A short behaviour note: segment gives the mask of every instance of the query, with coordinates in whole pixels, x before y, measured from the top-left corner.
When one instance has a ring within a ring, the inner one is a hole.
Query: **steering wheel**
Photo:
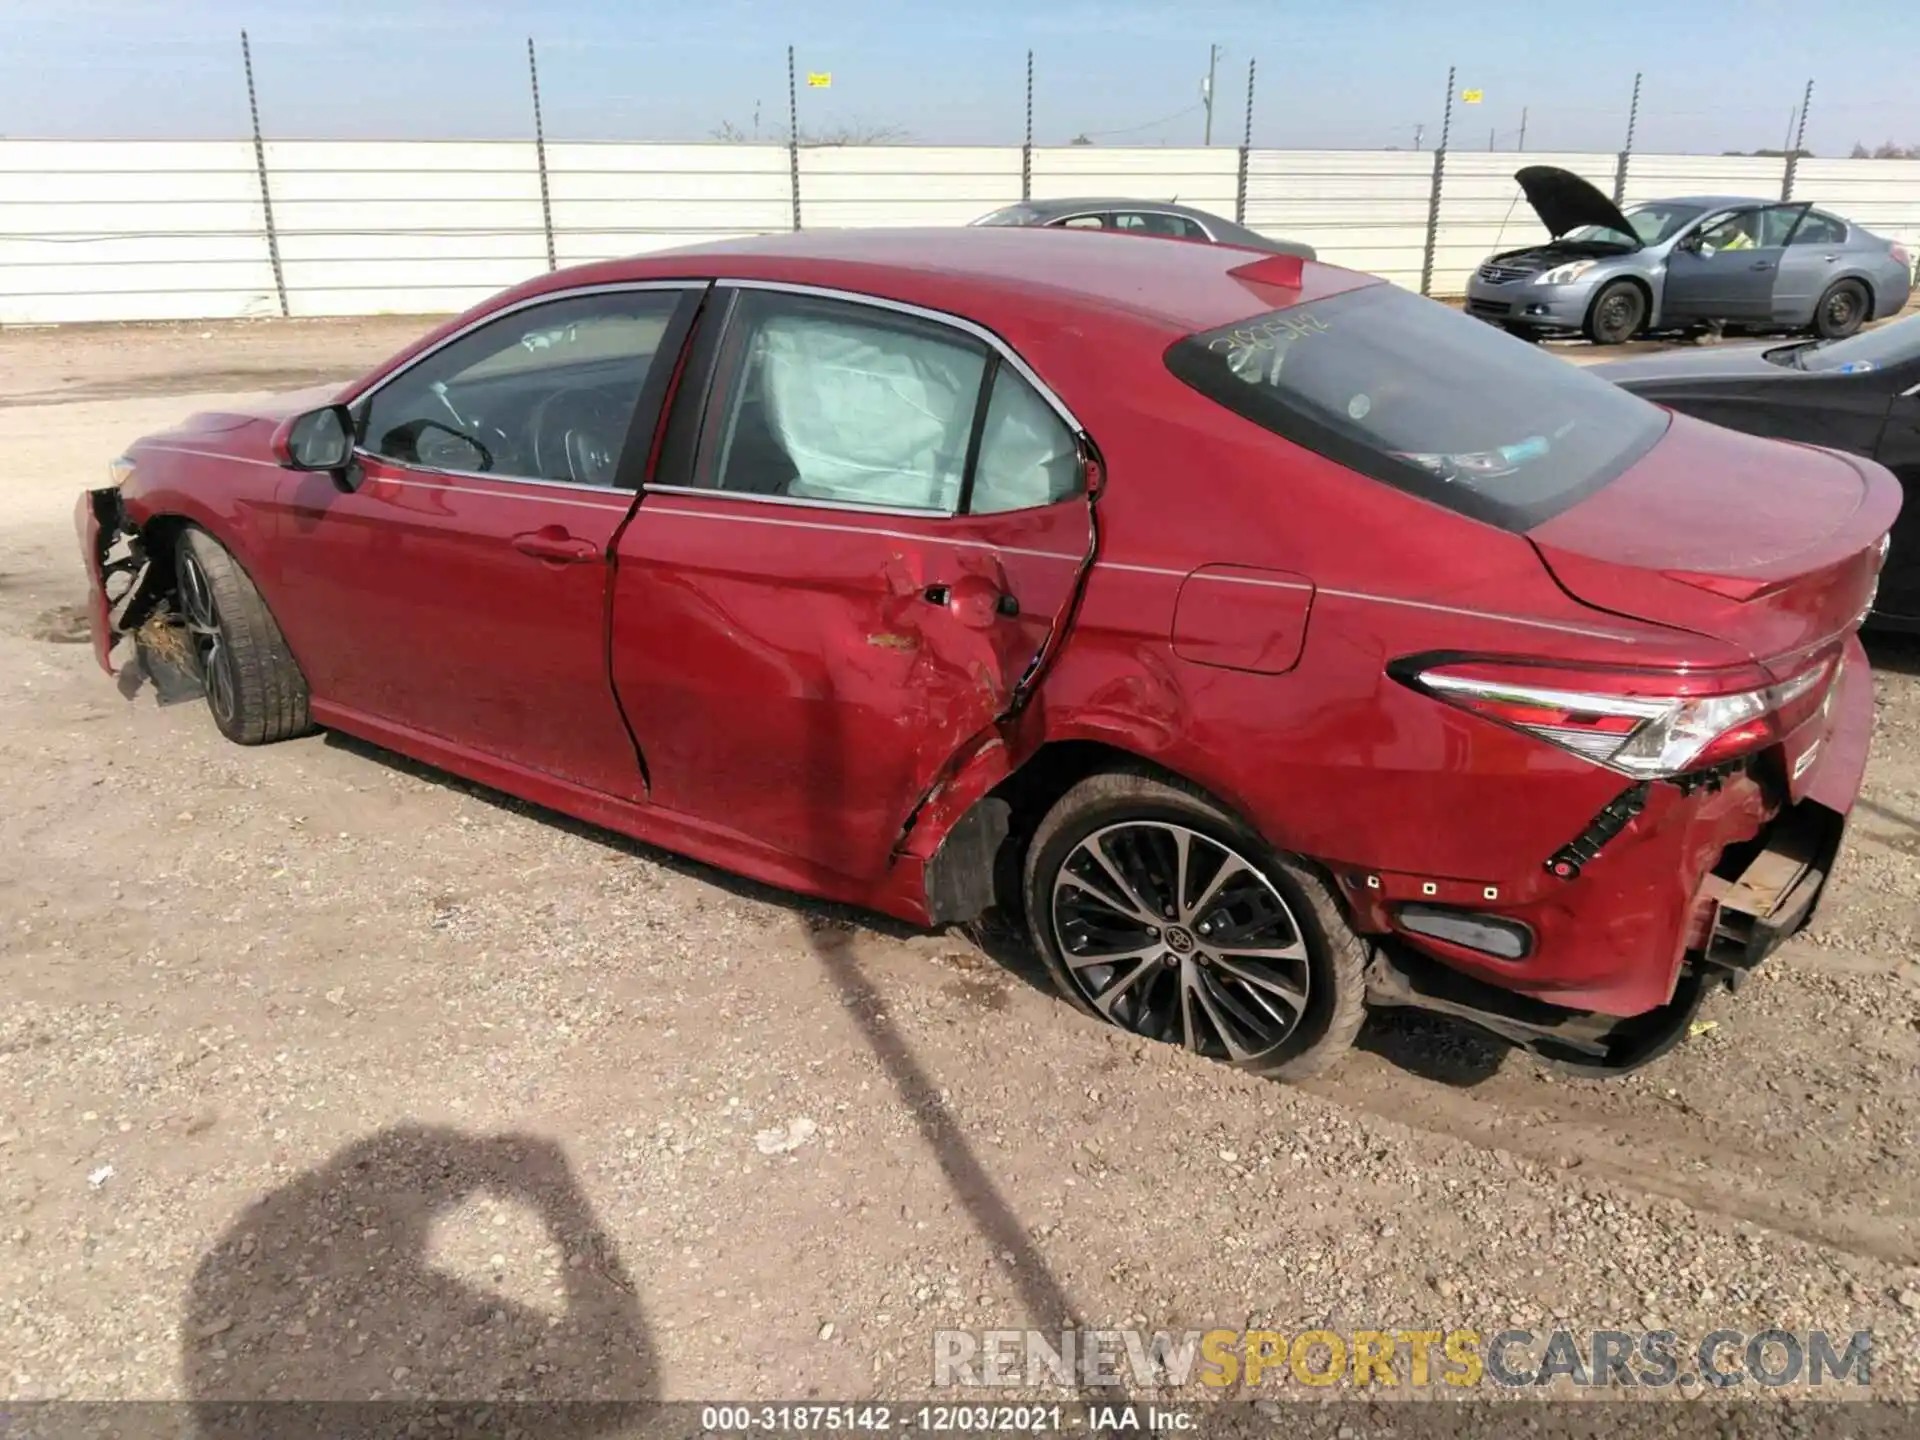
[[[545,478],[601,487],[613,485],[618,457],[625,435],[626,417],[621,407],[602,390],[565,389],[549,393],[536,404],[527,422],[534,472]]]

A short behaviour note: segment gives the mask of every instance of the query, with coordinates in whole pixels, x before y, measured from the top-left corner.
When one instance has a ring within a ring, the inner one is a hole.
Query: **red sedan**
[[[765,881],[931,925],[1022,914],[1064,997],[1104,1021],[1272,1074],[1308,1074],[1347,1046],[1370,1002],[1451,1012],[1574,1067],[1618,1071],[1665,1051],[1715,983],[1733,984],[1814,913],[1862,778],[1872,717],[1870,677],[1858,639],[1901,492],[1872,461],[1745,437],[1669,413],[1450,310],[1371,278],[1301,259],[1044,229],[783,234],[542,276],[451,322],[341,393],[198,417],[138,442],[78,508],[102,664],[129,633],[149,661],[184,650],[223,734],[249,745],[332,727],[561,811]]]

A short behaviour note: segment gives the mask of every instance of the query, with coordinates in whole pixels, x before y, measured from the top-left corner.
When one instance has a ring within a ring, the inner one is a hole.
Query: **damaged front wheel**
[[[300,735],[309,727],[307,686],[278,626],[259,591],[229,552],[203,530],[191,527],[181,532],[175,547],[176,600],[216,727],[231,741],[252,746]]]

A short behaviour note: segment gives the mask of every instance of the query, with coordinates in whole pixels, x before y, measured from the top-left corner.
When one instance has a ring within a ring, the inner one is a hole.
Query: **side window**
[[[1837,245],[1845,242],[1847,235],[1845,224],[1833,217],[1816,212],[1810,212],[1793,239],[1793,244]]]
[[[1784,246],[1800,219],[1805,207],[1800,205],[1781,205],[1770,207],[1761,213],[1760,242],[1764,247],[1775,248]]]
[[[875,307],[769,291],[744,290],[723,340],[690,483],[718,491],[950,514],[958,504],[987,357],[985,346],[945,326]]]
[[[983,427],[969,505],[972,514],[999,513],[1051,504],[1078,493],[1082,481],[1077,440],[1051,406],[1011,365],[998,364]]]
[[[1699,234],[1701,254],[1708,255],[1722,251],[1756,248],[1760,242],[1758,230],[1760,212],[1751,210],[1737,212],[1711,224]]]
[[[1129,212],[1115,215],[1116,227],[1124,231],[1175,238],[1203,240],[1207,238],[1201,228],[1183,217],[1162,212]]]
[[[1100,214],[1072,216],[1058,223],[1068,228],[1108,228],[1108,217]]]
[[[636,289],[575,296],[513,312],[439,349],[399,375],[355,408],[359,443],[368,454],[428,469],[607,487],[614,485],[635,402],[682,291]]]

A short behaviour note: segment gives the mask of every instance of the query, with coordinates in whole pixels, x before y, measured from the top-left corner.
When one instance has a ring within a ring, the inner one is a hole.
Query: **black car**
[[[969,223],[976,226],[1036,226],[1101,229],[1122,233],[1211,243],[1311,259],[1318,258],[1313,247],[1302,242],[1271,238],[1209,212],[1176,203],[1106,198],[1071,198],[1027,201],[998,210]]]
[[[1590,367],[1597,373],[1662,406],[1745,433],[1842,450],[1875,459],[1892,471],[1909,493],[1895,525],[1872,619],[1881,627],[1920,633],[1920,507],[1913,498],[1920,490],[1920,314],[1839,340],[1731,346],[1666,353]]]

